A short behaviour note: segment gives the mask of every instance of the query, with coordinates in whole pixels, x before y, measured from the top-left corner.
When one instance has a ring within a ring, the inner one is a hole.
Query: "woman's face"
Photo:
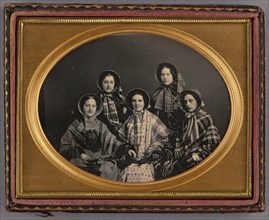
[[[111,75],[109,75],[105,77],[102,82],[102,87],[105,92],[109,93],[113,91],[115,86],[115,81],[113,76]]]
[[[88,117],[90,117],[94,116],[94,113],[95,115],[97,109],[97,105],[95,99],[91,98],[89,99],[85,102],[83,106],[83,110],[84,114]]]
[[[173,81],[173,75],[171,73],[170,69],[166,67],[164,67],[161,72],[160,77],[161,80],[163,84],[167,86],[171,84]]]
[[[132,105],[134,110],[138,112],[142,111],[143,110],[145,105],[144,100],[142,95],[137,94],[133,96],[132,99]]]
[[[184,102],[185,108],[188,112],[194,112],[196,110],[197,106],[198,105],[196,100],[191,94],[187,94],[184,98]]]

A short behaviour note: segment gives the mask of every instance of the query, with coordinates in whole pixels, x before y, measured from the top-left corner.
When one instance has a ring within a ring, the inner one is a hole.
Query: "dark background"
[[[223,137],[228,127],[230,116],[230,100],[227,88],[221,76],[212,64],[205,58],[193,49],[173,40],[155,35],[134,33],[110,36],[87,43],[76,49],[67,55],[55,65],[44,81],[40,94],[39,101],[39,113],[41,124],[47,137],[54,147],[58,148],[62,136],[72,121],[78,116],[77,109],[77,103],[79,98],[86,93],[97,93],[97,77],[103,70],[112,69],[120,75],[124,96],[130,89],[138,87],[145,89],[151,96],[157,88],[159,84],[155,76],[155,69],[158,64],[164,62],[169,62],[173,64],[182,75],[186,83],[186,88],[194,88],[199,90],[206,105],[204,108],[213,118],[220,132],[221,137]]]

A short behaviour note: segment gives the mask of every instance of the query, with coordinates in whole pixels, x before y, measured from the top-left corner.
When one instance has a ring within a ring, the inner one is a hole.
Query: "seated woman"
[[[157,116],[151,113],[147,109],[149,102],[149,96],[144,90],[140,89],[133,89],[127,94],[126,103],[128,108],[133,112],[123,124],[123,126],[119,130],[119,134],[121,138],[129,144],[129,148],[125,149],[126,156],[128,156],[132,158],[131,162],[122,170],[119,180],[126,182],[147,182],[156,180],[154,170],[154,164],[160,156],[165,141],[166,141],[169,134],[169,130],[161,121]]]
[[[78,106],[78,110],[80,114],[80,117],[71,123],[67,130],[61,139],[61,145],[59,151],[63,157],[64,157],[72,163],[80,168],[96,175],[114,180],[118,179],[119,170],[117,166],[116,161],[111,158],[113,155],[115,147],[117,147],[121,144],[111,132],[108,129],[105,124],[95,118],[102,110],[102,101],[96,94],[86,94],[79,99]]]
[[[180,92],[182,92],[184,88],[185,84],[181,74],[177,72],[175,66],[169,63],[162,63],[157,66],[156,75],[157,78],[160,83],[160,87],[156,90],[152,97],[151,102],[151,111],[159,117],[166,126],[170,129],[174,131],[178,131],[178,127],[181,123],[184,116],[178,105],[177,101],[179,97]]]
[[[117,135],[117,131],[118,129],[126,119],[127,118],[126,113],[127,109],[125,106],[125,98],[122,94],[122,90],[120,84],[120,79],[119,75],[115,72],[111,70],[106,70],[99,75],[97,83],[97,86],[100,92],[99,95],[101,98],[103,102],[103,110],[101,113],[98,117],[98,119],[99,119],[105,123],[111,132],[115,135]]]
[[[183,133],[177,138],[177,142],[175,148],[174,155],[175,159],[174,163],[173,174],[171,175],[175,175],[191,168],[196,165],[202,161],[211,154],[220,142],[220,138],[217,127],[214,124],[212,117],[205,111],[202,108],[204,105],[199,92],[195,90],[188,90],[181,92],[179,99],[182,109],[185,113],[185,119],[183,123]]]

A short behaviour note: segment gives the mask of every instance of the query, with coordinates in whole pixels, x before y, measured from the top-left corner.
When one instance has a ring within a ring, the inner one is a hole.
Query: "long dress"
[[[122,138],[132,146],[136,153],[136,156],[131,164],[122,170],[120,174],[119,180],[126,182],[145,182],[154,181],[155,179],[154,167],[152,162],[149,158],[152,153],[156,152],[160,152],[164,146],[163,142],[166,141],[169,134],[169,130],[161,121],[157,116],[151,113],[147,110],[145,110],[139,115],[133,114],[124,122],[123,126],[119,129],[119,133]]]
[[[95,119],[88,121],[85,117],[82,119],[78,119],[71,123],[67,130],[61,139],[61,145],[59,151],[63,157],[64,157],[72,163],[80,168],[96,175],[114,180],[118,180],[119,171],[116,162],[113,158],[114,150],[121,144],[112,133],[108,129],[105,124],[98,120],[99,119]],[[90,159],[90,161],[83,160],[80,156],[82,153],[86,154]],[[88,126],[87,125],[88,129],[86,130],[85,122]]]

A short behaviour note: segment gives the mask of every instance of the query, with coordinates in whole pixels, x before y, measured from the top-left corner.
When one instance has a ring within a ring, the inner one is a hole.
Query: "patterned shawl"
[[[91,127],[96,133],[101,142],[100,152],[94,152],[88,148],[87,143],[87,132],[83,121],[79,120],[75,120],[69,127],[61,139],[61,145],[59,151],[64,157],[69,158],[80,158],[80,154],[76,152],[83,152],[87,154],[91,159],[95,159],[104,158],[112,155],[115,149],[120,146],[121,142],[117,140],[115,136],[109,131],[105,124],[100,121],[96,119],[96,120],[92,121]]]
[[[103,101],[103,111],[104,115],[112,125],[116,126],[119,125],[119,118],[118,113],[116,107],[116,105],[113,99],[112,94],[106,93],[101,93],[100,95]]]
[[[175,81],[174,81],[168,86],[163,85],[159,78],[159,80],[161,84],[161,87],[157,90],[153,96],[153,100],[154,98],[156,100],[154,105],[153,108],[163,111],[167,113],[173,112],[178,107],[177,105],[177,101],[179,94],[183,91],[185,86],[185,82],[180,73],[177,73],[177,77]]]
[[[158,110],[162,110],[167,113],[172,112],[174,111],[175,107],[175,99],[174,95],[173,95],[170,87],[168,86],[164,86],[161,90],[160,89],[158,94],[157,95],[156,93],[157,97],[154,107],[154,108]]]
[[[142,136],[142,126],[143,116],[143,112],[134,112],[136,111],[133,112],[135,117],[134,118],[134,146],[138,146],[141,142]]]
[[[195,151],[197,151],[199,154],[203,159],[211,153],[219,143],[220,142],[220,138],[217,127],[214,124],[211,116],[207,114],[204,110],[200,109],[193,113],[186,113],[187,122],[185,126],[183,131],[182,142],[184,146],[185,150],[185,154],[189,154],[187,152],[191,153]]]
[[[136,121],[137,117],[134,113],[127,119],[119,130],[120,136],[127,142],[137,148],[137,155],[138,155],[137,159],[140,159],[145,156],[146,153],[153,150],[149,148],[155,148],[159,150],[160,142],[166,140],[169,134],[169,130],[161,121],[158,117],[151,113],[148,110],[144,110],[142,117]]]

